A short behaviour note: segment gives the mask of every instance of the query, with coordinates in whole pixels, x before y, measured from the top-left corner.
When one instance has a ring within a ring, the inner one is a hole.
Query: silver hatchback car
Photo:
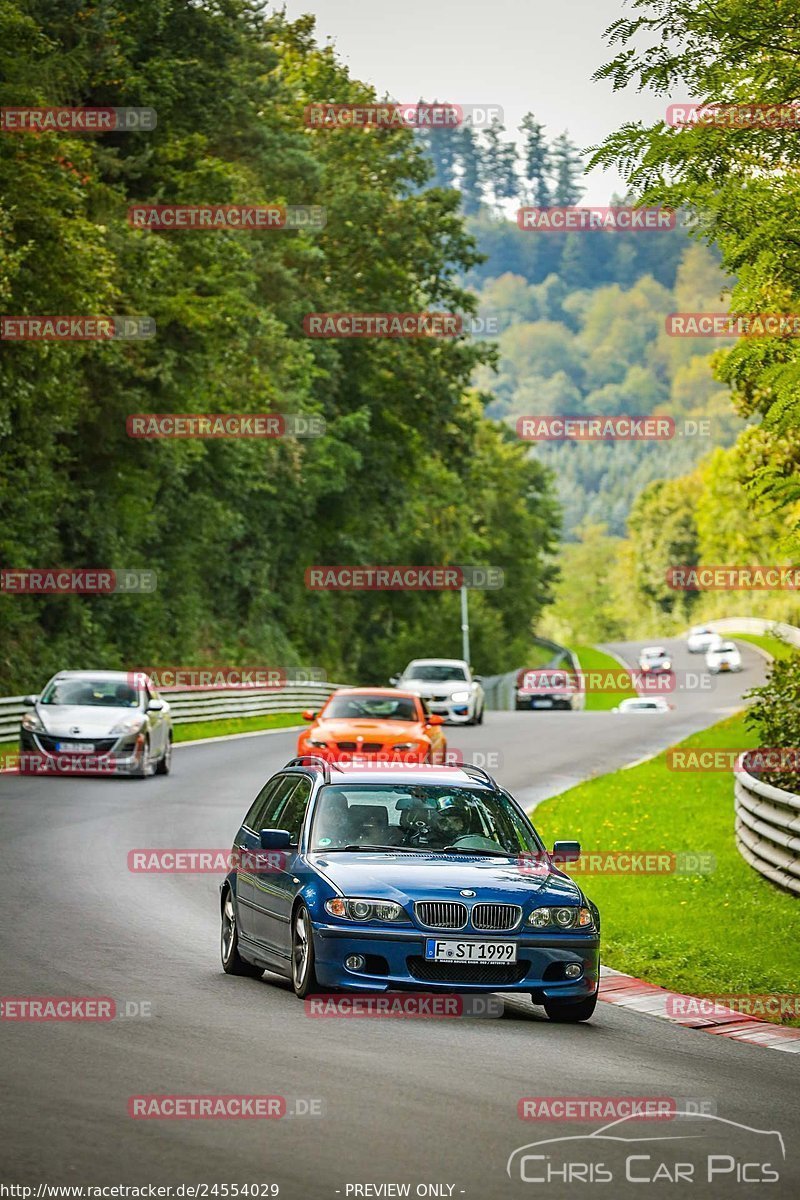
[[[24,696],[23,703],[32,710],[22,717],[20,736],[21,770],[26,771],[47,771],[130,775],[138,777],[169,773],[173,738],[172,721],[169,704],[161,698],[147,676],[123,671],[66,671],[55,674],[39,696]]]

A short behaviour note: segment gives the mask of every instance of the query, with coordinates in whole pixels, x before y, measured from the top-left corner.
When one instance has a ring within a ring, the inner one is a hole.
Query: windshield
[[[344,695],[333,698],[322,714],[322,719],[363,718],[412,722],[420,720],[415,701],[408,697],[398,697],[378,695]]]
[[[54,679],[46,688],[40,700],[40,704],[50,706],[69,705],[135,708],[139,706],[138,690],[122,680],[107,679],[73,678],[75,679]]]
[[[445,851],[516,857],[523,853],[544,853],[544,847],[531,827],[508,798],[500,792],[442,785],[403,784],[399,783],[328,785],[322,789],[314,814],[309,845],[311,850],[379,848],[436,852]]]
[[[464,681],[468,678],[465,669],[457,665],[450,665],[426,663],[412,663],[406,669],[402,678],[407,679],[412,679],[429,682]]]

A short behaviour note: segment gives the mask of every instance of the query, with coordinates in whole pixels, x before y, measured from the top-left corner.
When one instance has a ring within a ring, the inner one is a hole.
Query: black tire
[[[264,969],[240,957],[238,949],[238,932],[236,926],[235,905],[231,889],[227,887],[223,897],[221,915],[221,958],[223,971],[229,975],[244,976],[255,978],[261,978]]]
[[[163,755],[157,764],[155,773],[158,775],[169,775],[171,766],[172,746],[173,740],[172,735],[170,732]]]
[[[292,982],[295,993],[301,999],[312,993],[319,991],[319,986],[316,976],[313,937],[310,915],[305,904],[301,903],[295,911],[292,920],[292,955],[291,960]]]
[[[592,996],[577,1002],[544,1001],[544,1007],[548,1017],[552,1021],[559,1023],[576,1023],[590,1019],[594,1013],[599,993],[595,992]]]
[[[482,707],[476,721],[476,725],[482,725],[484,717],[484,708]]]

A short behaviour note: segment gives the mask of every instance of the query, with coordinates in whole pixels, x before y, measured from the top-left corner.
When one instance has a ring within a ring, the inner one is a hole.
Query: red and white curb
[[[698,998],[685,996],[602,966],[599,1000],[670,1021],[683,1026],[701,1029],[706,1032],[736,1040],[792,1053],[800,1053],[800,1029],[781,1026],[717,1006],[713,1015],[702,1015],[702,1001]],[[691,1013],[692,1004],[672,1005],[678,1012],[681,1008],[691,1010],[676,1016],[668,1010],[668,1001],[678,999],[697,1000],[696,1011]]]

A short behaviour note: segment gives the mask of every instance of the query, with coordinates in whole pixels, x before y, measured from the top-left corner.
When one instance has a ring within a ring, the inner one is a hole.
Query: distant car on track
[[[49,681],[40,695],[27,695],[22,702],[32,710],[21,717],[20,750],[24,762],[34,760],[45,770],[123,774],[139,777],[170,773],[173,733],[170,705],[161,698],[147,676],[119,671],[64,671],[57,674]]]
[[[515,683],[515,707],[516,711],[529,710],[576,710],[585,707],[585,696],[574,673],[564,668],[524,668],[517,672]]]
[[[742,661],[740,651],[733,642],[720,641],[719,645],[713,645],[707,652],[705,658],[705,664],[710,673],[735,672],[742,670]]]
[[[381,761],[395,758],[401,761],[445,763],[447,742],[441,727],[442,717],[428,712],[423,700],[416,694],[388,688],[365,688],[361,689],[340,689],[332,694],[319,713],[308,710],[302,714],[304,719],[314,723],[298,737],[297,754],[317,756],[330,760],[345,761],[354,758]]]
[[[294,759],[265,784],[244,818],[233,843],[239,866],[221,884],[221,958],[227,974],[260,976],[264,968],[290,980],[298,997],[332,989],[373,993],[399,990],[527,993],[555,1021],[576,1022],[590,1018],[596,1005],[599,976],[600,913],[576,882],[554,864],[579,858],[578,842],[555,842],[551,857],[520,805],[485,772],[476,767],[356,766]]]
[[[389,681],[399,688],[416,693],[423,698],[430,712],[441,715],[450,724],[481,724],[483,720],[485,699],[480,676],[473,675],[470,667],[465,660],[443,659],[413,659],[400,676],[395,676]]]
[[[674,707],[661,697],[630,697],[621,701],[619,705],[614,707],[612,711],[622,713],[656,712],[661,713],[670,711]]]
[[[666,649],[662,646],[643,647],[640,652],[638,661],[640,670],[646,674],[657,674],[671,671],[672,667],[671,659]]]
[[[692,628],[687,636],[687,648],[689,652],[693,654],[700,653],[705,653],[719,636],[707,626],[697,626]]]

